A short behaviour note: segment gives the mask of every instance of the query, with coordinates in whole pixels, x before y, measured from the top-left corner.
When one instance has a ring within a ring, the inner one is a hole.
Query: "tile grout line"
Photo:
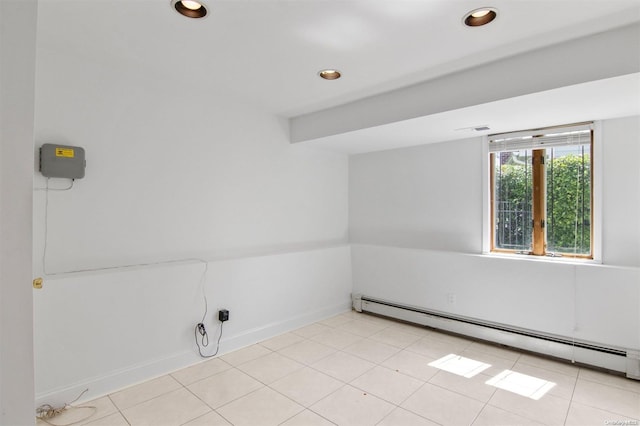
[[[640,412],[637,419],[633,416],[631,416],[618,412],[611,411],[608,407],[596,406],[586,402],[574,401],[578,404],[595,409],[609,413],[615,416],[620,416],[630,418],[636,420],[640,419]],[[621,391],[636,394],[635,392],[609,385],[605,383],[592,381],[591,380],[581,379],[589,382],[590,383],[615,389]],[[576,380],[576,384],[574,388],[574,394],[577,387],[579,376]],[[572,395],[571,403],[573,403],[573,393]],[[640,395],[638,395],[638,399],[640,399]]]
[[[337,392],[345,387],[350,385],[343,383],[344,384],[337,389],[332,392],[331,392],[309,406],[310,407],[305,408],[317,415],[329,421],[333,424],[335,424],[334,422],[328,419],[321,414],[311,408],[312,406],[317,404],[323,401],[328,398],[333,394]]]
[[[428,381],[424,381],[422,385],[417,388],[417,389],[404,399],[401,403],[397,405],[397,408],[399,408],[407,411],[419,417],[438,424],[441,424],[436,421],[432,419],[425,417],[424,416],[413,411],[407,408],[402,407],[403,402],[404,403],[416,393],[423,388],[428,384]]]
[[[115,403],[111,398],[111,396],[112,395],[108,394],[106,395],[109,400],[116,409],[118,413],[119,413],[129,426],[131,426],[131,424],[129,420],[124,414],[122,411]]]
[[[565,426],[568,420],[570,411],[574,401],[573,400],[575,393],[579,376],[580,368],[577,375],[576,373],[576,375],[573,387],[571,394],[570,401],[569,405],[567,409],[567,413],[565,414],[565,418],[563,424]]]
[[[632,383],[638,383],[638,389],[630,389],[620,386],[615,385],[604,381],[600,381],[596,379],[591,379],[587,377],[580,377],[580,371],[584,370],[596,372],[599,370],[595,369],[592,369],[588,367],[579,367],[578,379],[592,383],[610,387],[615,389],[629,392],[634,393],[640,395],[640,379],[632,379],[618,375],[614,375],[606,373],[602,373],[604,374],[621,379],[624,381],[628,381]]]
[[[496,393],[498,388],[494,388],[493,392],[491,394],[487,399],[483,406],[476,415],[470,424],[471,426],[475,423],[478,418],[486,408],[487,406],[494,407],[489,404],[490,401]],[[516,360],[515,362],[514,360],[514,366],[515,364]],[[517,413],[512,413],[515,414]]]
[[[187,386],[183,384],[178,380],[174,378],[174,379],[180,383],[183,388],[184,389],[190,394],[200,401],[204,404],[211,409],[211,411],[215,412],[215,409],[214,409],[197,395],[190,390]],[[188,420],[180,425],[181,426],[196,419],[200,417],[202,417],[209,413],[205,413],[200,416],[195,417]],[[220,415],[219,413],[216,414]]]
[[[238,397],[226,402],[218,407],[219,408],[223,407],[239,399],[256,391],[262,389],[260,388],[254,389]],[[185,387],[188,391],[201,401],[206,405],[212,410],[217,412],[217,409],[209,404],[192,391],[187,387]],[[229,370],[225,370],[225,372],[232,370],[236,370],[240,373],[248,376],[262,385],[264,388],[266,385],[253,377],[235,367]],[[210,378],[214,376],[210,376]]]

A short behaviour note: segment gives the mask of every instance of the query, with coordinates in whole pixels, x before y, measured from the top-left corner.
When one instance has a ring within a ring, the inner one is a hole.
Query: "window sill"
[[[481,253],[481,256],[486,257],[495,258],[536,262],[557,263],[563,264],[594,265],[601,265],[602,261],[599,259],[593,259],[575,258],[558,256],[558,257],[537,256],[524,254],[498,253],[489,252]]]

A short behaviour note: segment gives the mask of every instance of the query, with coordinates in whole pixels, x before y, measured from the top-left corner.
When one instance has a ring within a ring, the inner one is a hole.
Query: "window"
[[[563,256],[593,258],[593,163],[592,146],[593,132],[591,123],[576,125],[505,134],[491,135],[489,138],[491,252],[508,252],[541,256]]]

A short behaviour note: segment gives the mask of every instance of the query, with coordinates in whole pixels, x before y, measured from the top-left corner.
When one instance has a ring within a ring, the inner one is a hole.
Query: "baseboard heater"
[[[446,331],[478,339],[554,357],[623,373],[629,378],[640,380],[640,351],[616,347],[612,347],[529,330],[445,313],[373,298],[359,294],[352,295],[354,309],[359,312],[366,312]]]

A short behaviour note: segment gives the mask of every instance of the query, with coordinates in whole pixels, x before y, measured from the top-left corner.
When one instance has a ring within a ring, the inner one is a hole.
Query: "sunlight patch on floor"
[[[491,365],[467,358],[454,354],[450,354],[428,364],[428,365],[448,372],[468,378],[471,378],[490,367]]]
[[[551,389],[556,385],[555,383],[542,379],[511,371],[512,370],[505,370],[485,383],[496,387],[505,390],[536,400],[538,400]]]

